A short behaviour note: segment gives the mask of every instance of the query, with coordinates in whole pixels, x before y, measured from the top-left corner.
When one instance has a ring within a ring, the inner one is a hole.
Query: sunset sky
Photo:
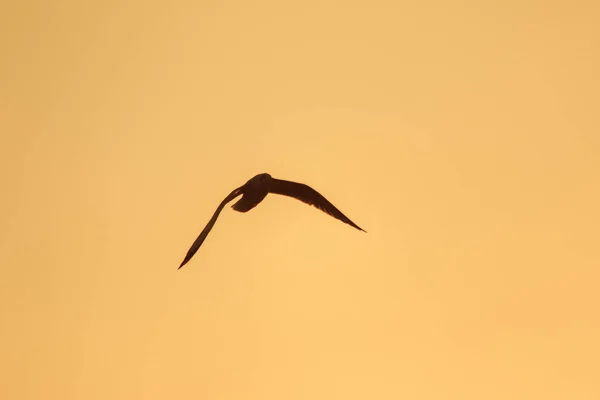
[[[86,400],[131,399],[253,399],[596,400],[600,397],[600,5],[597,1],[295,1],[118,1],[24,0],[0,6],[0,354],[0,399]],[[295,200],[270,194],[258,207],[243,215],[226,206],[207,240],[186,267],[176,270],[191,244],[227,193],[261,172],[313,186],[368,233],[361,232]]]

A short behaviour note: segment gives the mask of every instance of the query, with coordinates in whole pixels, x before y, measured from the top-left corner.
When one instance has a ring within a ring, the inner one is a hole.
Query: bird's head
[[[246,183],[252,186],[266,187],[267,189],[270,184],[272,178],[270,174],[266,173],[262,173],[255,176]]]
[[[272,178],[270,174],[266,173],[262,173],[262,174],[257,175],[262,183],[266,183],[265,184],[270,182]]]

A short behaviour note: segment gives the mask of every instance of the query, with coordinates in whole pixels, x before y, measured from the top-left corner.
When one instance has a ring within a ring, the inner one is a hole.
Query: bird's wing
[[[221,203],[216,210],[212,217],[203,230],[194,242],[186,254],[185,258],[181,264],[178,268],[179,269],[185,265],[193,256],[197,251],[211,230],[215,223],[220,213],[226,204],[231,201],[242,193],[242,186],[232,191]]]
[[[366,232],[347,217],[323,196],[315,190],[307,185],[299,183],[283,180],[273,178],[268,192],[291,197],[313,206],[319,209],[333,217],[346,223],[361,231]]]

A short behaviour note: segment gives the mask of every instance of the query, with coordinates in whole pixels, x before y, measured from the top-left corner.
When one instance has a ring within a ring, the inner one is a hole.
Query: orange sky
[[[600,6],[594,1],[416,2],[247,1],[193,2],[30,0],[2,6],[0,14],[0,179],[4,191],[0,199],[0,398],[13,399],[570,399],[600,399],[599,232],[600,176],[600,79]],[[295,200],[272,195],[246,215],[226,208],[202,248],[180,272],[177,266],[222,199],[233,189],[259,172],[312,185],[369,234],[363,233]]]

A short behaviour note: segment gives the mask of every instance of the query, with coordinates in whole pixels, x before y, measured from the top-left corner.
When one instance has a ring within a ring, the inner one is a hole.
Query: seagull
[[[323,196],[315,190],[307,185],[300,183],[273,178],[269,173],[261,173],[248,180],[244,185],[235,189],[222,201],[205,227],[189,249],[183,261],[178,268],[182,268],[193,256],[198,250],[204,241],[214,225],[220,213],[227,203],[242,195],[241,199],[231,206],[233,210],[243,213],[247,212],[258,205],[269,193],[272,193],[291,197],[313,206],[335,218],[361,231],[366,232],[347,217]]]

